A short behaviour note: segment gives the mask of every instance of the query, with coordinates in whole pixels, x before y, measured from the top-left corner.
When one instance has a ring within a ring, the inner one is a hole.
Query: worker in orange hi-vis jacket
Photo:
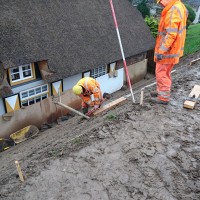
[[[72,89],[74,93],[75,94],[79,96],[82,100],[82,105],[83,113],[87,115],[92,115],[92,114],[95,110],[99,109],[104,99],[100,88],[100,84],[94,79],[90,77],[85,77],[81,79],[77,82],[77,83]],[[94,107],[93,108],[92,110],[88,112],[88,108],[90,107]],[[107,94],[109,93],[104,93]]]
[[[186,23],[188,14],[187,10],[181,0],[157,0],[157,4],[158,3],[165,7],[162,12],[158,29],[158,35],[156,41],[154,56],[154,60],[156,63],[156,72],[157,92],[151,92],[151,97],[158,97],[152,101],[156,103],[163,104],[168,104],[170,100],[170,96],[171,84],[172,83],[170,73],[175,64],[179,63],[179,58],[183,55],[185,39],[186,35]]]

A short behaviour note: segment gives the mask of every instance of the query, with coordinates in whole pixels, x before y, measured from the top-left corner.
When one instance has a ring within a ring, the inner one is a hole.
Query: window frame
[[[26,102],[29,104],[27,105],[26,106],[32,105],[32,104],[29,103],[33,101],[35,102],[33,104],[37,103],[44,99],[49,97],[49,85],[47,84],[42,84],[44,85],[37,86],[20,92],[19,94],[20,98],[20,102],[21,106],[25,106],[24,104]],[[23,95],[22,97],[23,93],[27,93],[27,94],[24,98]],[[37,90],[39,87],[41,92],[37,92]],[[30,91],[33,91],[33,94],[31,95],[30,96]],[[44,86],[47,89],[43,89]],[[38,100],[38,99],[40,98],[40,100],[39,101],[35,101]]]
[[[34,64],[32,63],[33,64],[29,64],[21,65],[17,67],[13,67],[9,68],[9,78],[11,86],[12,86],[23,83],[24,82],[31,81],[29,80],[34,80],[35,78],[35,73]],[[19,79],[15,80],[12,80],[12,75],[14,75],[15,74],[19,74]],[[30,71],[31,73],[31,75],[26,77],[24,77],[24,72],[27,72],[25,71]],[[18,72],[12,72],[12,68],[13,70],[14,68],[18,69]],[[30,67],[30,69],[26,70],[23,69],[23,67]]]
[[[107,74],[107,66],[106,65],[102,65],[102,66],[97,67],[91,70],[90,75],[91,77],[95,79],[104,75]],[[103,68],[101,72],[100,69],[102,68]]]

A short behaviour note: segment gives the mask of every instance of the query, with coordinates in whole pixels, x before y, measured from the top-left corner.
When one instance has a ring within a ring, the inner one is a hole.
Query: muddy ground
[[[49,129],[40,132],[38,136],[25,142],[19,144],[0,154],[0,199],[11,200],[98,200],[190,200],[200,200],[200,105],[198,102],[194,110],[184,109],[183,104],[184,100],[188,95],[195,84],[200,84],[200,61],[191,67],[189,65],[190,61],[200,56],[200,52],[190,56],[183,58],[180,64],[176,67],[176,71],[173,75],[172,99],[169,105],[158,105],[150,103],[149,90],[145,90],[145,97],[143,106],[136,104],[133,105],[131,99],[124,103],[90,120],[86,120],[78,116],[72,117],[65,121],[61,121],[56,125]],[[23,172],[25,176],[25,183],[20,183],[15,166],[14,160],[19,160]],[[127,89],[113,95],[113,99],[129,93]],[[139,93],[135,95],[137,103],[139,101]],[[140,91],[141,86],[134,89],[134,92]]]

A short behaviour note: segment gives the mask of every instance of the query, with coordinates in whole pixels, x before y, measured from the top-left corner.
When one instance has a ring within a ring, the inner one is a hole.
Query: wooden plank
[[[200,58],[198,58],[196,59],[191,61],[190,64],[191,65],[196,62],[200,60]]]
[[[91,118],[78,111],[60,102],[57,103],[57,104],[75,113],[79,115],[84,117],[84,118],[88,119]]]
[[[16,166],[19,176],[19,177],[22,183],[23,181],[24,183],[24,178],[22,173],[21,168],[18,161],[15,161]]]
[[[196,102],[191,101],[187,100],[184,102],[184,108],[193,109],[196,103]]]
[[[127,100],[125,97],[121,97],[121,98],[115,100],[105,105],[101,108],[94,112],[93,115],[96,115],[102,113],[102,112],[107,110],[113,107],[114,106],[115,106]]]
[[[189,93],[189,97],[193,97],[195,94],[195,98],[198,98],[200,94],[200,85],[195,85],[190,94]]]
[[[200,95],[200,87],[199,85],[195,85],[190,94],[189,93],[189,98],[191,98],[191,100],[187,99],[189,100],[185,100],[183,107],[185,108],[194,109],[195,106],[198,99]]]

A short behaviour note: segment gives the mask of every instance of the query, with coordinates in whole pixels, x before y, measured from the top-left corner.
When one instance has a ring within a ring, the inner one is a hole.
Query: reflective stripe
[[[163,58],[175,58],[181,56],[178,54],[166,54],[168,55],[162,54],[155,54],[156,58],[158,55],[162,55]]]
[[[167,36],[165,35],[164,34],[161,40],[160,45],[164,43],[165,43],[166,39],[167,41],[168,35]],[[166,38],[165,39],[165,37],[166,37]]]
[[[170,54],[166,55],[163,55],[163,58],[175,58],[181,56],[178,54]]]
[[[170,92],[168,91],[161,91],[159,92],[158,93],[158,98],[160,96],[168,100],[169,98],[170,100]]]
[[[166,32],[158,32],[159,35],[161,35],[165,36],[166,34]]]
[[[85,89],[88,90],[88,82],[89,78],[87,76],[86,79],[84,83]]]
[[[100,98],[94,98],[95,101],[100,101]]]
[[[184,47],[182,47],[181,50],[184,50]]]
[[[180,9],[176,6],[172,6],[173,11],[174,9],[178,9],[177,10],[179,14],[181,19],[182,19],[182,15]]]
[[[160,95],[158,97],[160,96],[166,99],[170,99],[170,96]]]
[[[177,33],[178,32],[178,28],[166,28],[166,31],[169,33],[173,32]]]
[[[172,17],[175,7],[174,9],[174,5],[171,9],[172,9],[170,17],[170,26],[171,28],[172,21]]]
[[[179,29],[179,34],[181,34],[185,29],[186,31],[186,26],[184,26],[180,31]]]
[[[163,95],[170,95],[170,92],[168,91],[159,91],[158,94]]]
[[[160,48],[160,50],[165,51],[169,50],[169,48],[166,48],[163,44]]]
[[[178,30],[178,28],[166,28],[167,33],[175,32],[176,34],[178,32],[180,35],[185,29],[186,31],[186,27],[185,25],[182,29]]]
[[[93,91],[93,93],[98,92],[100,90],[97,88],[96,87]]]

